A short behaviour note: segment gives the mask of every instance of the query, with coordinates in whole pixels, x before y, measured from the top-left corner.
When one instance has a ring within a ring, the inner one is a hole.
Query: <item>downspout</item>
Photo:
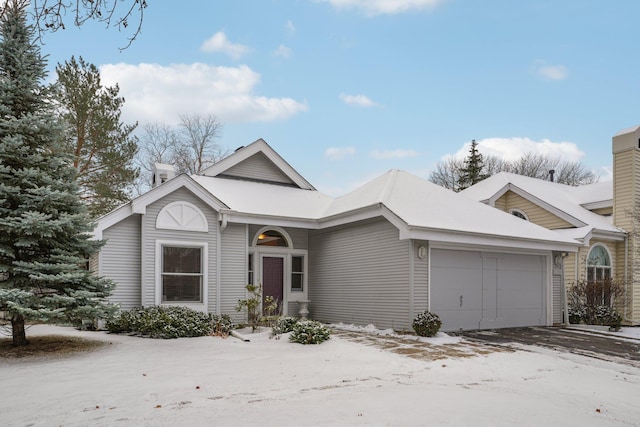
[[[628,232],[625,236],[625,246],[624,269],[624,281],[625,295],[624,300],[623,319],[633,324],[633,321],[628,319],[628,276],[629,278],[628,271],[628,260],[629,252],[628,254],[629,246]]]
[[[564,306],[564,325],[570,325],[568,307],[567,290],[565,278],[564,259],[569,255],[566,251],[561,254],[561,278],[560,278],[562,285],[563,290]],[[577,252],[576,255],[577,258]]]
[[[220,230],[221,232],[225,230],[228,224],[228,214],[226,213],[221,213],[221,219]]]

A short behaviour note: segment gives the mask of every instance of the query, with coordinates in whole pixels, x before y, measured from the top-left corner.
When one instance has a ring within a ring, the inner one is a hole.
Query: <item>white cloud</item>
[[[220,31],[216,33],[210,38],[203,43],[200,49],[203,51],[212,53],[219,52],[226,53],[234,59],[238,59],[249,51],[249,48],[241,44],[233,43],[228,40],[226,34]]]
[[[397,149],[395,150],[374,150],[369,153],[371,157],[380,160],[394,159],[398,159],[411,158],[420,156],[420,153],[414,150]]]
[[[353,147],[330,147],[325,150],[324,156],[332,160],[338,160],[336,161],[342,160],[348,156],[352,156],[356,153],[356,149]]]
[[[484,155],[491,155],[509,161],[517,160],[527,153],[538,153],[543,155],[568,161],[573,161],[578,162],[584,157],[585,153],[579,149],[575,143],[571,142],[554,142],[548,139],[544,139],[537,141],[527,138],[514,137],[512,138],[489,138],[475,141],[478,143],[478,150]],[[467,142],[452,156],[460,159],[468,156],[471,142]],[[442,158],[445,159],[451,156],[449,155]]]
[[[375,107],[379,105],[366,96],[362,95],[354,95],[340,94],[339,97],[342,101],[348,105],[362,107]]]
[[[278,46],[278,48],[274,51],[274,55],[285,59],[289,59],[292,55],[292,50],[286,46],[282,44]]]
[[[535,64],[537,74],[545,79],[557,81],[561,80],[565,80],[568,76],[568,69],[563,65],[549,65],[542,61],[536,61]]]
[[[285,27],[290,34],[294,34],[296,32],[296,28],[291,20],[288,20],[285,25]]]
[[[429,8],[433,8],[443,3],[446,0],[318,0],[324,2],[329,3],[333,6],[339,9],[352,9],[363,13],[368,16],[373,16],[387,14],[396,14],[416,10],[421,10]]]
[[[260,82],[260,75],[245,65],[234,67],[213,66],[200,63],[163,66],[156,64],[140,64],[136,65],[120,63],[104,65],[100,67],[103,84],[107,86],[116,84],[120,86],[121,94],[126,100],[123,110],[123,118],[128,122],[161,122],[176,123],[180,114],[194,113],[203,114],[215,114],[223,123],[262,122],[285,119],[308,109],[307,105],[290,98],[270,98],[254,95],[255,86]]]

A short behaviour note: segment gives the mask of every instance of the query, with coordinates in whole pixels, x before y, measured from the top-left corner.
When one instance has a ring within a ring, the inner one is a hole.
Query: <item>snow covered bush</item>
[[[169,338],[192,337],[209,335],[214,331],[212,320],[206,313],[193,310],[186,307],[172,306],[155,306],[144,308],[137,308],[127,312],[120,312],[112,319],[107,322],[106,326],[109,331],[115,333],[132,333],[152,338]]]
[[[593,282],[583,281],[579,281],[572,284],[567,290],[569,323],[574,324],[584,323],[590,325],[599,325],[608,326],[613,330],[618,330],[622,322],[622,317],[615,308],[623,305],[625,300],[624,286],[624,282],[609,279]]]
[[[232,320],[229,315],[225,314],[219,315],[213,314],[209,314],[210,319],[212,327],[212,331],[213,335],[221,336],[224,337],[228,336],[233,326]]]
[[[584,307],[576,307],[572,305],[569,305],[568,309],[569,315],[569,322],[572,324],[578,324],[582,322],[582,319],[586,317],[586,311]]]
[[[303,344],[319,344],[329,339],[330,339],[330,332],[328,328],[320,322],[308,320],[303,321],[299,321],[294,324],[289,339],[292,342]]]
[[[114,333],[122,333],[131,332],[135,329],[135,325],[137,313],[141,308],[135,308],[129,311],[119,311],[106,321],[106,328],[109,332]]]
[[[620,329],[622,321],[622,316],[613,308],[607,305],[598,305],[595,310],[595,317],[597,325],[609,326],[611,330],[616,331]]]
[[[425,312],[419,314],[414,318],[412,326],[417,335],[425,337],[431,337],[436,335],[440,329],[442,323],[438,315],[435,314],[428,311],[423,311]]]
[[[285,333],[292,332],[294,325],[298,322],[297,318],[289,316],[281,317],[276,320],[275,324],[272,328],[272,336],[278,339],[280,335]]]

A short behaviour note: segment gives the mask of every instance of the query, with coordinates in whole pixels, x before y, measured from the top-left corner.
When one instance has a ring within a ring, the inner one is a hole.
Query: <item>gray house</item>
[[[203,311],[230,315],[239,323],[247,318],[234,310],[238,300],[246,298],[246,283],[262,284],[265,294],[278,299],[284,315],[298,315],[301,301],[308,304],[311,318],[324,322],[364,324],[409,331],[413,317],[427,308],[441,316],[444,330],[475,329],[531,325],[549,325],[563,322],[565,306],[562,256],[577,251],[577,241],[464,197],[405,172],[392,170],[343,197],[333,198],[319,192],[261,139],[194,176],[158,177],[159,186],[99,219],[95,235],[108,241],[91,265],[94,270],[118,283],[111,298],[124,309],[161,304],[187,306]]]

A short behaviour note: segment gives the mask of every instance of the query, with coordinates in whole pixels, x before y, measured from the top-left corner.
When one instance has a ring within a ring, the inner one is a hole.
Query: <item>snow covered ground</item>
[[[537,348],[533,351],[500,352],[482,356],[431,361],[418,360],[336,337],[320,345],[305,346],[268,338],[268,332],[250,335],[251,342],[211,337],[171,340],[156,340],[78,331],[71,328],[36,326],[28,334],[72,334],[107,340],[112,344],[93,352],[60,359],[0,361],[0,426],[154,425],[215,426],[354,425],[448,425],[453,426],[486,425],[497,426],[528,425],[532,426],[573,425],[577,426],[640,425],[640,406],[637,402],[640,389],[640,368]],[[431,345],[446,345],[447,340],[440,337]]]

